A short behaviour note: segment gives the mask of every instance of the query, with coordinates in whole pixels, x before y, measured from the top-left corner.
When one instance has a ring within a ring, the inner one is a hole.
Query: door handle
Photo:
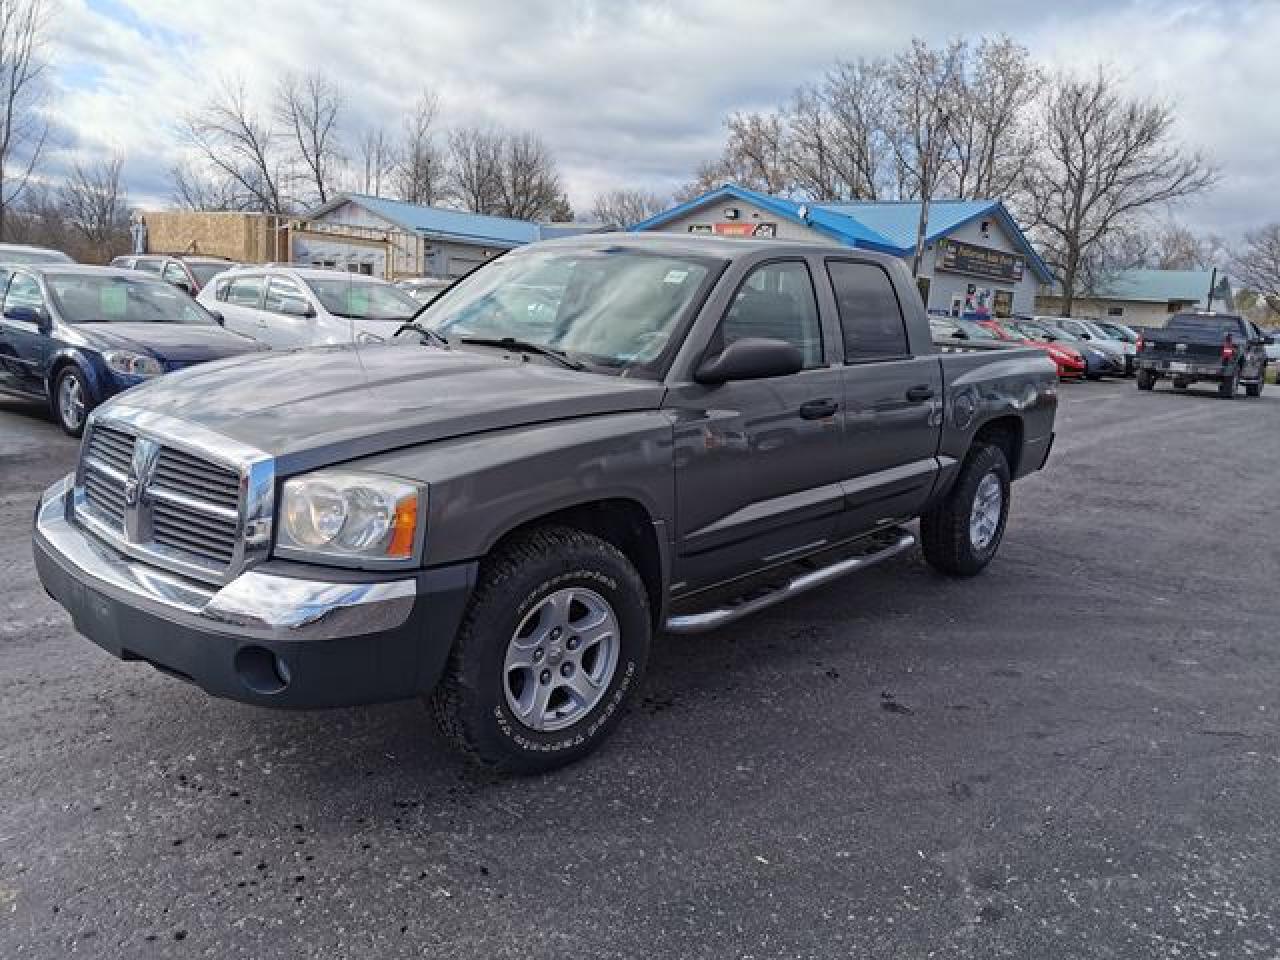
[[[808,420],[823,419],[834,415],[840,406],[836,400],[828,398],[824,398],[805,402],[799,409],[800,416],[804,419]]]
[[[934,390],[929,385],[918,385],[912,387],[907,390],[906,395],[907,400],[914,403],[924,402],[934,397]]]

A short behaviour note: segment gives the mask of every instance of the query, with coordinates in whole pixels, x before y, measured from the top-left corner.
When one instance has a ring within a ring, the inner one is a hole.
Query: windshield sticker
[[[104,315],[121,316],[127,312],[128,291],[124,285],[101,286],[99,293],[100,309]]]
[[[664,278],[663,282],[669,284],[680,284],[684,282],[688,276],[689,270],[672,269],[667,272]]]

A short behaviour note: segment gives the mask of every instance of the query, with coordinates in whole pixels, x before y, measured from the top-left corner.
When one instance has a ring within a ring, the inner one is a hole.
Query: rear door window
[[[35,310],[41,310],[44,306],[44,297],[39,284],[37,280],[28,274],[20,273],[15,273],[5,295],[3,303],[3,310],[6,314],[15,307],[23,307]]]
[[[900,358],[910,356],[902,310],[888,273],[878,264],[840,260],[827,260],[827,268],[836,300],[843,333],[845,360],[850,363]]]

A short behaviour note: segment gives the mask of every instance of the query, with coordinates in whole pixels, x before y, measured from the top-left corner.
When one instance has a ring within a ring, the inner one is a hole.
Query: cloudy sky
[[[575,207],[585,212],[597,190],[636,185],[664,192],[689,179],[697,162],[718,154],[724,117],[732,109],[772,106],[838,59],[894,52],[915,34],[936,41],[1006,31],[1047,64],[1083,68],[1104,60],[1123,68],[1134,91],[1167,99],[1177,105],[1183,138],[1207,149],[1222,167],[1224,179],[1213,195],[1178,213],[1187,222],[1231,236],[1280,213],[1280,110],[1274,94],[1280,2],[1112,2],[1081,0],[1060,4],[972,0],[874,2],[866,0],[470,0],[61,0],[54,48],[57,118],[66,145],[54,162],[107,149],[124,152],[132,202],[143,205],[168,202],[167,172],[176,157],[175,121],[200,103],[217,77],[241,76],[264,100],[282,72],[322,67],[346,94],[348,128],[377,124],[393,127],[424,84],[438,93],[445,124],[491,123],[537,129],[557,154]]]

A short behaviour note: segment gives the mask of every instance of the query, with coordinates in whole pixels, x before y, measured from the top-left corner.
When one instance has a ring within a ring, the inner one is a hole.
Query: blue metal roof
[[[439,238],[491,242],[495,245],[514,246],[533,242],[542,238],[540,225],[533,222],[415,204],[360,194],[349,194],[343,197],[408,230]]]
[[[818,203],[810,204],[760,193],[732,184],[726,185],[657,215],[630,228],[637,231],[657,227],[709,203],[732,199],[752,203],[780,216],[809,227],[847,245],[907,256],[914,250],[920,207],[919,201],[884,202]],[[1001,202],[990,200],[934,200],[930,205],[926,236],[929,241],[935,240],[982,216],[997,219],[1015,244],[1026,255],[1029,265],[1043,283],[1051,282],[1052,274]]]

